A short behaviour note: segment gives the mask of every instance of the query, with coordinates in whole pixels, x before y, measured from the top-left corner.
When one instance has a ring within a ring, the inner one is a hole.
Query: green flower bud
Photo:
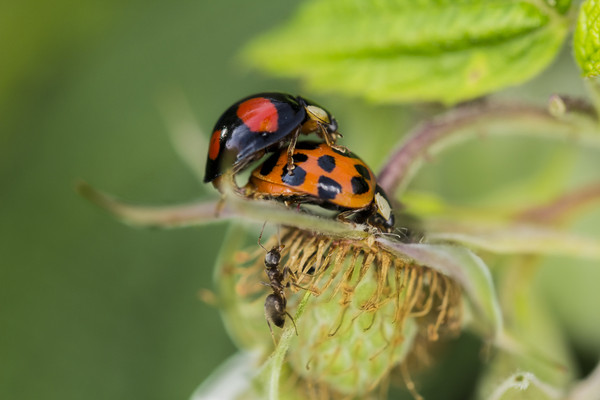
[[[306,391],[311,388],[334,395],[362,395],[372,391],[407,357],[416,341],[438,340],[438,332],[457,331],[460,326],[461,295],[458,286],[446,277],[428,268],[415,265],[399,259],[380,247],[372,240],[355,241],[345,240],[341,241],[295,229],[286,229],[281,236],[281,259],[278,270],[285,278],[281,295],[289,315],[281,313],[285,318],[285,327],[294,324],[298,335],[292,339],[287,356],[288,378],[296,382],[295,390]],[[233,299],[225,309],[224,318],[234,340],[244,348],[269,350],[270,334],[263,314],[263,304],[268,294],[277,294],[280,286],[270,283],[264,265],[265,250],[258,249],[251,253],[238,252],[235,258],[239,263],[232,269],[225,269],[227,276],[220,276],[224,297]],[[294,321],[291,317],[308,290],[311,294],[301,317]],[[279,248],[279,238],[275,236],[265,243],[265,249]],[[280,330],[271,323],[275,341]],[[234,287],[234,297],[226,294]]]

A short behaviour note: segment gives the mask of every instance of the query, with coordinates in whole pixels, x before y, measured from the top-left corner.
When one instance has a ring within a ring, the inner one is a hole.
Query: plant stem
[[[231,210],[224,209],[218,217],[216,212],[217,208],[217,202],[213,201],[174,205],[168,206],[149,206],[133,205],[122,202],[112,196],[99,191],[95,189],[90,185],[85,182],[78,182],[76,186],[76,190],[80,195],[101,208],[111,213],[117,218],[127,224],[139,227],[152,228],[156,227],[163,228],[174,228],[211,223],[231,216]]]
[[[595,183],[586,186],[575,191],[562,196],[545,205],[533,207],[520,212],[515,216],[519,220],[523,220],[538,223],[542,223],[546,224],[565,220],[577,213],[583,211],[588,206],[595,203],[600,202],[600,183]]]
[[[379,185],[391,196],[405,188],[426,159],[438,153],[451,145],[482,134],[523,135],[532,135],[547,138],[570,140],[600,149],[600,138],[597,121],[593,118],[582,115],[577,118],[558,118],[553,116],[544,108],[526,105],[490,104],[471,104],[451,111],[415,128],[402,145],[390,156],[378,178]]]
[[[79,182],[76,188],[79,194],[93,203],[109,212],[122,221],[133,226],[148,228],[173,228],[204,225],[215,222],[240,219],[262,223],[266,222],[293,227],[329,235],[336,238],[353,239],[365,239],[369,234],[369,226],[326,218],[288,208],[274,201],[269,201],[254,199],[248,199],[236,194],[231,190],[226,190],[224,200],[220,203],[216,201],[207,201],[195,203],[166,206],[145,206],[128,204],[117,200],[113,197],[97,190],[85,182]]]
[[[279,385],[281,372],[287,351],[295,334],[295,329],[292,325],[288,324],[288,326],[282,333],[278,344],[274,352],[269,360],[266,364],[270,369],[268,391],[270,400],[277,400],[279,397]],[[309,300],[311,293],[307,291],[302,299],[299,303],[297,309],[294,319],[299,321]]]
[[[587,87],[589,93],[597,113],[600,114],[600,78],[596,77],[591,77],[586,79]]]

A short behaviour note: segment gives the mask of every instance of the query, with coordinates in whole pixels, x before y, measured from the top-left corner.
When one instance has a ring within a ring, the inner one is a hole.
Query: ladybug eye
[[[328,113],[323,109],[319,107],[312,105],[307,105],[306,107],[306,111],[310,118],[311,119],[320,123],[328,124],[331,122]]]
[[[338,126],[337,127],[337,122],[333,117],[327,128],[329,132],[337,132]],[[339,136],[339,133],[338,134]]]

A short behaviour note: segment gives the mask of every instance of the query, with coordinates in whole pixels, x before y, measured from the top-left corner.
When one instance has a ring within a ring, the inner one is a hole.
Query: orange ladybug
[[[359,223],[365,222],[385,231],[392,231],[394,226],[394,217],[390,203],[384,191],[377,185],[375,176],[369,167],[357,156],[348,150],[344,151],[338,148],[329,146],[325,143],[309,142],[298,142],[293,153],[294,169],[288,172],[288,162],[286,149],[272,155],[253,171],[245,188],[248,194],[255,197],[269,198],[292,203],[303,203],[316,204],[326,208],[341,211],[340,218],[352,216]]]

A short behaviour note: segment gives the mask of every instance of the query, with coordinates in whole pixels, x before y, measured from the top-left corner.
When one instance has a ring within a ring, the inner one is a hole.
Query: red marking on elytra
[[[262,97],[258,97],[256,98],[252,98],[243,102],[238,106],[237,115],[250,130],[256,132],[275,132],[278,128],[278,112],[276,107],[269,99]]]
[[[220,148],[220,142],[221,130],[216,130],[212,135],[210,141],[209,151],[208,155],[211,160],[216,160],[219,154]]]

